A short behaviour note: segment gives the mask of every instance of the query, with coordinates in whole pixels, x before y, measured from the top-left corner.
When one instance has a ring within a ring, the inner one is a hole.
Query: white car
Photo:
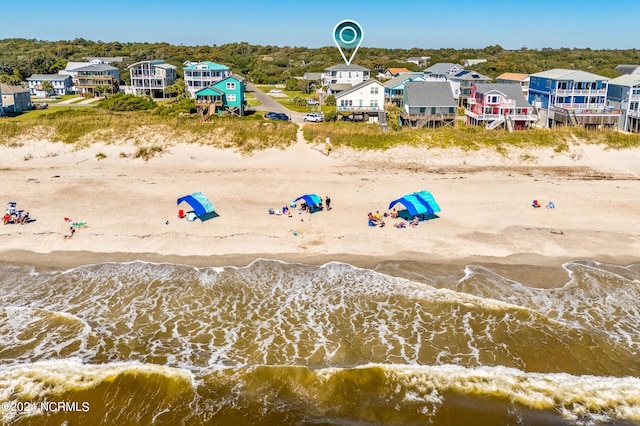
[[[322,122],[324,121],[324,117],[322,114],[318,113],[308,113],[303,116],[303,121],[316,122]]]
[[[270,93],[282,93],[282,90],[277,89],[274,89],[270,90]]]

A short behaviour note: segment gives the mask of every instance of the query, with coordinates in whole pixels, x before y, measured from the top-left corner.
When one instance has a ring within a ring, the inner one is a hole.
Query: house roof
[[[102,61],[106,63],[117,62],[123,62],[130,59],[129,57],[125,56],[117,56],[113,57],[85,57],[82,59],[86,59],[90,61],[93,60],[98,60]]]
[[[633,86],[640,85],[640,73],[636,74],[625,74],[616,78],[609,80],[609,85],[627,86],[629,87]]]
[[[399,75],[397,74],[412,72],[406,68],[388,68],[387,71],[392,75]]]
[[[459,81],[484,81],[488,82],[491,81],[491,78],[474,71],[470,70],[463,70],[449,77],[450,80]]]
[[[30,93],[28,89],[17,86],[5,84],[0,84],[0,92],[4,95],[8,94],[23,93]]]
[[[217,85],[224,82],[228,80],[234,80],[240,82],[244,82],[246,79],[242,76],[236,74],[232,74],[219,81],[212,83],[212,86]]]
[[[517,73],[513,73],[507,72],[502,74],[495,79],[500,80],[506,80],[520,82],[529,78],[529,74]]]
[[[487,59],[465,59],[464,64],[464,66],[472,66],[478,64],[487,62]]]
[[[370,71],[369,69],[355,64],[349,64],[351,65],[343,64],[339,64],[335,65],[325,69],[327,71]]]
[[[384,87],[382,83],[375,79],[370,79],[355,85],[341,92],[337,95],[336,94],[336,98],[339,98],[346,95],[358,90],[363,87],[374,84],[379,86],[383,89],[385,88]]]
[[[395,87],[399,85],[408,80],[412,80],[416,77],[424,76],[422,72],[410,72],[408,73],[403,73],[383,83],[385,87],[390,89]]]
[[[422,56],[420,57],[409,57],[405,60],[408,61],[413,61],[417,60],[418,61],[425,60],[429,60],[430,58],[430,56]]]
[[[228,66],[212,62],[211,61],[195,62],[186,61],[184,65],[185,65],[184,70],[195,70],[199,69],[224,71],[229,70]]]
[[[427,82],[412,82],[406,82],[405,89],[405,95],[407,100],[406,104],[411,107],[457,107],[457,103],[454,99],[450,83],[437,81]]]
[[[111,71],[118,70],[118,68],[105,64],[89,64],[89,65],[82,67],[73,69],[72,71],[74,72],[87,71]]]
[[[522,90],[519,85],[508,83],[475,83],[476,93],[486,94],[492,92],[497,92],[501,93],[509,99],[516,101],[516,107],[520,108],[531,107],[531,105],[525,98]]]
[[[196,98],[199,94],[201,96],[220,95],[224,95],[224,92],[212,86],[208,86],[195,92]]]
[[[465,69],[464,67],[458,64],[454,63],[438,63],[431,66],[424,70],[424,74],[440,74],[444,75],[451,74],[452,69],[456,68],[458,72]]]
[[[330,90],[335,92],[347,90],[353,87],[351,84],[330,84],[328,86]]]
[[[563,80],[585,82],[608,81],[606,80],[610,80],[606,77],[583,71],[579,70],[557,69],[553,69],[533,74],[531,76],[546,78],[556,80]]]
[[[71,80],[71,76],[69,75],[53,74],[33,74],[33,75],[29,77],[26,79],[27,81],[31,80],[52,81],[58,81]]]
[[[304,79],[309,80],[321,80],[322,76],[323,73],[319,72],[306,72],[304,75]]]
[[[89,62],[67,62],[67,64],[65,67],[65,71],[71,71],[76,69],[79,68],[87,66],[92,64]]]
[[[147,60],[145,61],[140,61],[135,63],[128,66],[127,69],[130,69],[138,66],[142,64],[147,64],[147,63],[159,68],[171,68],[175,69],[177,67],[175,66],[170,64],[166,64],[164,60]]]
[[[619,72],[623,74],[629,74],[640,73],[640,65],[619,64],[621,65],[617,65],[614,69]]]

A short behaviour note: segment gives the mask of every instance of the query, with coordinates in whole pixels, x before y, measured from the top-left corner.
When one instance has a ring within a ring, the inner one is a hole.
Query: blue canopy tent
[[[216,212],[214,207],[207,197],[200,192],[196,192],[177,199],[177,203],[178,205],[183,202],[187,202],[193,209],[196,216],[198,218],[202,221],[206,221],[207,220],[219,216]]]
[[[388,209],[392,209],[397,204],[401,204],[405,207],[406,211],[399,211],[398,214],[401,218],[410,219],[417,215],[421,220],[438,217],[435,213],[441,211],[441,209],[429,191],[421,191],[410,194],[407,194],[400,198],[391,202]]]
[[[318,195],[314,194],[305,194],[295,199],[294,202],[301,200],[303,200],[306,204],[306,205],[310,207],[312,213],[316,211],[321,210],[322,200]]]

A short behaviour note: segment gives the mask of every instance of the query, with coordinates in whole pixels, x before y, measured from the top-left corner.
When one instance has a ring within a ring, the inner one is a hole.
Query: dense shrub
[[[157,105],[153,100],[148,98],[125,94],[116,94],[99,103],[98,107],[101,108],[113,111],[136,111],[154,109]]]

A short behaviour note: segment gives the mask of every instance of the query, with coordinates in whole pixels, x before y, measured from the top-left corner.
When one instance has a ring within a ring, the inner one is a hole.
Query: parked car
[[[307,102],[308,105],[319,105],[319,101],[312,99],[308,99]]]
[[[282,90],[277,89],[274,89],[270,90],[270,93],[282,93]]]
[[[282,120],[287,121],[290,119],[289,118],[286,114],[282,113],[272,112],[267,112],[269,113],[265,114],[265,118],[273,120]]]
[[[314,122],[323,122],[324,120],[324,116],[320,113],[308,113],[303,116],[303,121]]]

